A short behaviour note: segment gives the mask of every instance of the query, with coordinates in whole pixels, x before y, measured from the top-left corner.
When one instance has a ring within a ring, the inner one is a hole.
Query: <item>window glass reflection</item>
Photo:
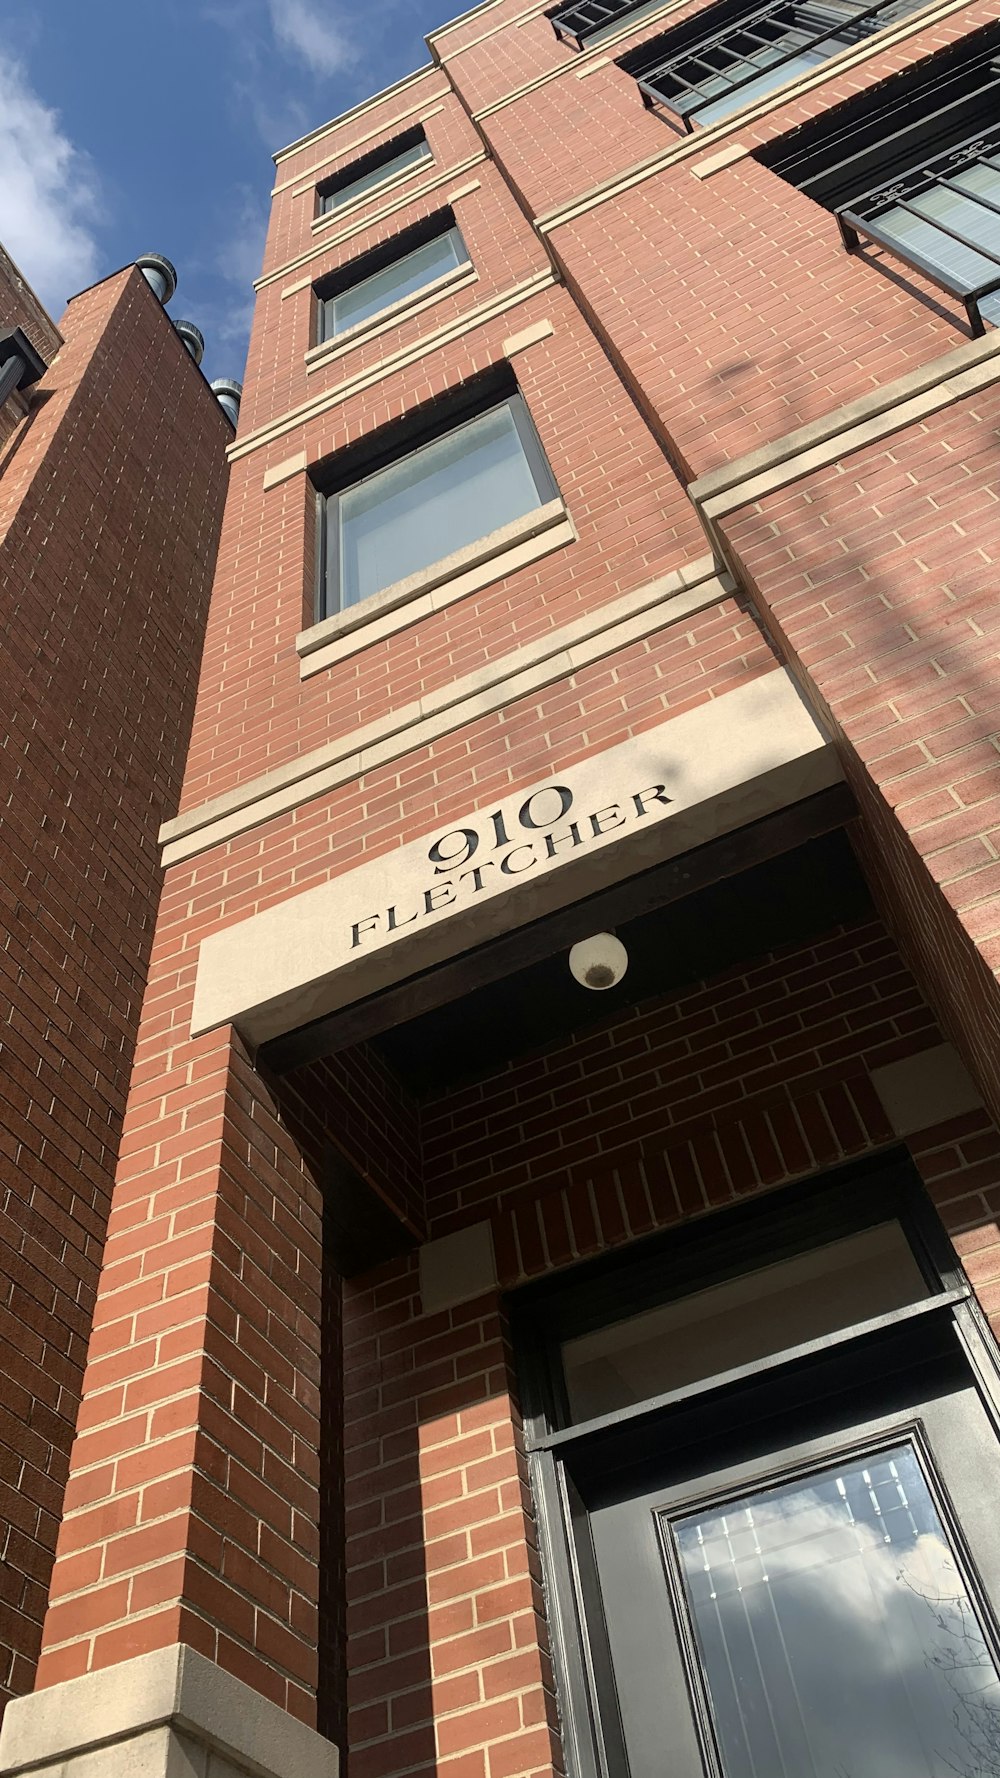
[[[687,1516],[668,1529],[677,1549],[725,1778],[965,1778],[996,1778],[1000,1771],[1000,1678],[911,1443],[905,1443],[875,1456],[751,1495],[720,1510]]]
[[[785,60],[787,45],[783,42],[774,45],[770,56],[759,55],[757,64],[773,59],[777,65],[767,68],[754,78],[750,79],[755,63],[737,63],[725,74],[705,81],[691,96],[698,106],[696,123],[704,127],[765,96],[803,75],[847,46],[838,39],[827,39],[820,45],[807,48]],[[692,104],[678,104],[677,108],[682,114],[694,108]],[[719,92],[721,97],[706,105],[701,101]],[[743,80],[745,84],[734,87],[733,80]]]
[[[322,303],[323,337],[328,339],[355,327],[467,261],[468,255],[458,229],[451,228],[353,286]]]
[[[340,209],[364,196],[368,192],[412,167],[432,157],[430,145],[425,139],[420,139],[390,158],[383,160],[363,174],[331,191],[324,194],[321,199],[321,211],[325,213]]]
[[[395,462],[333,498],[339,509],[340,543],[340,601],[346,607],[439,560],[536,509],[554,494],[554,486],[546,463],[533,465],[525,451],[522,431],[530,424],[522,416],[519,397],[514,397]]]
[[[911,196],[909,210],[897,205],[878,216],[879,227],[900,245],[902,253],[916,254],[954,278],[963,287],[971,290],[1000,276],[1000,156],[993,155],[985,163],[954,172],[945,182]],[[1000,293],[982,299],[979,312],[993,324],[1000,323]]]

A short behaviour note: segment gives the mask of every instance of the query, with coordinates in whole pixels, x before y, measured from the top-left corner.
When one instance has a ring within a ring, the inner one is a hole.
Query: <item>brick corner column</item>
[[[191,1040],[176,989],[157,977],[155,953],[126,1119],[34,1696],[19,1700],[0,1743],[0,1771],[27,1768],[70,1776],[81,1724],[94,1719],[94,1739],[134,1734],[152,1696],[181,1696],[181,1677],[211,1720],[213,1696],[225,1694],[226,1721],[258,1724],[263,1741],[242,1754],[278,1778],[335,1771],[333,1746],[316,1733],[321,1232],[320,1191],[236,1035],[230,1029]],[[290,1733],[289,1763],[278,1753]],[[45,1703],[52,1687],[65,1696]]]

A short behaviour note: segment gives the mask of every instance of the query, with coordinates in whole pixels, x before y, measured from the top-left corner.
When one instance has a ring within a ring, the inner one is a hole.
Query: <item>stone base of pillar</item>
[[[192,1649],[177,1644],[16,1700],[8,1705],[0,1734],[0,1775],[45,1778],[338,1778],[338,1753],[334,1745]]]

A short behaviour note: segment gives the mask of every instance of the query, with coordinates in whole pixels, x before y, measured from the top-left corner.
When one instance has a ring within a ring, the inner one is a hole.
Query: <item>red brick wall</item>
[[[676,626],[628,647],[545,689],[369,772],[332,793],[306,802],[293,815],[283,816],[167,873],[162,915],[197,944],[205,932],[283,899],[289,893],[324,881],[543,776],[733,690],[774,667],[774,654],[754,619],[733,599],[726,599]],[[342,669],[331,674],[331,694]]]
[[[561,1770],[540,1578],[503,1322],[495,1298],[483,1298],[437,1315],[421,1317],[415,1260],[409,1260],[345,1289],[345,1427],[347,1483],[349,1769],[353,1778],[405,1771],[447,1778],[519,1778]]]
[[[693,139],[685,137],[667,117],[645,108],[634,78],[616,64],[625,54],[705,10],[705,0],[693,1],[597,50],[607,61],[577,80],[578,52],[558,45],[549,20],[543,15],[448,58],[446,71],[471,114],[514,94],[533,77],[540,50],[564,72],[477,119],[479,128],[531,214],[544,216],[639,164],[674,148],[684,151],[685,178],[705,136],[705,153],[729,138],[754,147],[948,43],[994,17],[986,0],[974,0],[960,14],[918,27],[897,46],[879,48],[876,36],[865,46],[877,52],[847,70],[810,70],[822,77],[808,92],[783,100],[775,94],[773,108],[754,121],[736,114],[707,126],[696,124]],[[757,215],[749,207],[742,218],[747,232],[756,232]],[[608,206],[612,215],[622,198],[618,193]],[[692,266],[697,254],[691,249],[684,256]],[[706,185],[705,208],[712,208]],[[738,255],[739,240],[729,243]]]
[[[430,330],[449,325],[499,293],[507,291],[549,266],[547,251],[527,223],[494,164],[484,161],[407,203],[405,208],[365,227],[366,212],[379,213],[377,201],[367,204],[345,240],[336,228],[329,231],[338,244],[328,245],[312,262],[263,287],[257,304],[255,347],[259,359],[248,409],[241,404],[241,429],[249,431],[314,396],[319,388],[378,366],[384,358],[411,345]],[[442,290],[430,308],[386,328],[366,343],[343,342],[328,370],[307,367],[305,354],[317,344],[316,300],[311,286],[334,271],[350,265],[375,246],[398,235],[403,229],[448,207],[450,193],[474,184],[478,187],[457,198],[452,210],[475,265],[479,280],[452,295]],[[460,143],[462,158],[482,149],[477,138]],[[308,276],[310,284],[285,296],[285,290]],[[325,233],[315,238],[317,248],[327,239]],[[414,177],[415,190],[425,183]]]
[[[778,637],[833,720],[843,744],[843,758],[866,815],[862,843],[873,880],[941,1018],[969,1059],[995,1112],[1000,1111],[995,973],[1000,961],[996,834],[1000,831],[1000,692],[995,671],[998,625],[993,579],[1000,550],[995,471],[1000,395],[989,389],[734,514],[725,532]]]
[[[546,237],[578,302],[683,473],[698,476],[959,345],[968,332],[963,308],[910,272],[845,254],[833,215],[748,158],[702,180],[691,175],[698,156],[686,158],[555,229]],[[530,214],[542,216],[682,139],[643,107],[635,81],[611,62],[579,82],[570,71],[480,121],[484,137]],[[973,4],[772,110],[754,123],[735,118],[713,128],[706,152],[734,139],[751,149],[962,36],[994,16],[988,4]],[[471,106],[481,102],[482,68],[513,53],[530,63],[529,41],[552,26],[540,17],[448,60],[448,71]],[[612,58],[699,7],[690,7],[610,48]]]
[[[124,1133],[88,1364],[38,1677],[43,1686],[182,1640],[294,1714],[314,1719],[317,1645],[319,1298],[322,1234],[319,1189],[241,1048],[223,1035],[183,1042],[156,995],[148,997]]]
[[[359,847],[373,854],[427,828],[429,802],[410,761],[319,802],[317,807],[167,873],[120,1156],[112,1216],[39,1678],[45,1685],[182,1638],[310,1721],[316,1677],[317,1398],[319,1199],[313,1162],[302,1157],[302,1139],[318,1155],[325,1140],[345,1151],[418,1231],[424,1215],[411,1111],[380,1069],[338,1058],[297,1083],[314,1119],[297,1116],[295,1135],[224,1033],[192,1040],[189,1026],[198,944],[204,933],[347,866]],[[756,625],[729,599],[653,645],[636,644],[613,665],[585,670],[569,701],[563,688],[541,703],[546,729],[531,701],[428,753],[440,781],[439,814],[537,775],[540,758],[574,757],[755,677],[773,657]],[[359,797],[377,800],[380,820],[366,823]],[[254,1543],[253,1512],[267,1528],[267,1539]],[[247,1327],[256,1328],[247,1370]],[[233,1136],[234,1101],[243,1123]]]
[[[62,335],[15,263],[0,244],[0,326],[6,328],[21,327],[39,354],[50,364],[62,344]]]
[[[283,1109],[301,1144],[319,1169],[326,1149],[332,1145],[417,1238],[426,1236],[426,1211],[419,1106],[370,1044],[361,1044],[290,1072],[277,1088]]]
[[[0,955],[5,1013],[0,1035],[0,1143],[5,1191],[0,1239],[0,1327],[5,1377],[0,1422],[0,1514],[6,1522],[0,1632],[0,1699],[29,1690],[37,1656],[159,887],[156,829],[176,804],[225,481],[226,422],[140,276],[123,273],[75,299],[64,318],[66,344],[41,386],[0,477],[0,574],[9,615],[0,645],[0,680],[4,688],[3,842],[0,857],[4,942]]]
[[[365,391],[234,466],[182,806],[188,807],[412,701],[418,694],[482,666],[484,655],[499,656],[705,553],[705,537],[675,476],[566,292],[553,287],[382,381],[376,396]],[[513,368],[580,539],[440,610],[407,630],[367,646],[332,669],[301,684],[294,636],[315,617],[315,554],[309,517],[314,496],[304,474],[262,493],[263,468],[303,448],[312,463],[503,360],[503,340],[543,318],[553,321],[555,334],[514,358]]]
[[[262,273],[267,276],[310,247],[351,228],[368,215],[409,194],[482,149],[475,130],[438,71],[430,69],[403,94],[383,96],[362,112],[278,163],[271,220]],[[310,226],[319,216],[318,186],[375,150],[418,127],[423,127],[434,161],[416,165],[406,183],[386,192],[375,191],[362,203],[345,205],[343,214],[317,232]],[[257,374],[252,343],[248,369],[252,378]]]
[[[640,1220],[627,1223],[633,1234],[651,1225],[650,1176],[656,1184],[661,1222],[674,1192],[682,1215],[713,1207],[731,1195],[731,1178],[745,1172],[763,1186],[827,1161],[878,1113],[863,1079],[866,1072],[936,1041],[933,1018],[884,930],[877,924],[833,933],[811,945],[759,961],[661,1003],[641,1003],[620,1021],[583,1029],[567,1047],[524,1059],[496,1077],[423,1106],[422,1137],[431,1231],[439,1235],[485,1214],[502,1219],[521,1199],[552,1198],[555,1219],[550,1232],[562,1260],[574,1255],[564,1244],[556,1200],[561,1191],[578,1195],[617,1174]],[[529,1254],[536,1244],[530,1210],[516,1211],[531,1247],[522,1253],[522,1270],[530,1275]],[[826,1094],[827,1112],[792,1114],[790,1106]],[[612,1241],[612,1229],[595,1230],[595,1240]]]

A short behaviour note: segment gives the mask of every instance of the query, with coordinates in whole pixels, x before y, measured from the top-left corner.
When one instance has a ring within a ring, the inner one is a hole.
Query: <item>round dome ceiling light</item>
[[[574,979],[586,988],[599,991],[608,989],[618,984],[625,975],[628,965],[628,954],[624,945],[611,933],[599,933],[572,946],[569,953],[569,966]]]

